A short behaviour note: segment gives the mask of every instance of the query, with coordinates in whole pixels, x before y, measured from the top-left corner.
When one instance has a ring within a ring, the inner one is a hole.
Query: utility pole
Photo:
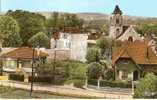
[[[35,52],[35,48],[33,46],[32,50],[33,48],[32,59],[32,70],[31,81],[31,85],[30,96],[32,96],[33,88],[34,75],[34,60],[35,62],[34,58]]]

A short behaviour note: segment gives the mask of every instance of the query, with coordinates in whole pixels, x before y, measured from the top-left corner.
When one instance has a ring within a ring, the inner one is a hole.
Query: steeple
[[[120,9],[118,5],[116,5],[114,10],[113,13],[114,14],[118,14],[122,15],[122,11]]]

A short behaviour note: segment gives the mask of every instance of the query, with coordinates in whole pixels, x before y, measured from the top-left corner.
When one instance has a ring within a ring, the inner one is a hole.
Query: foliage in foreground
[[[148,74],[143,78],[141,79],[135,90],[135,92],[134,97],[137,98],[149,98],[149,97],[152,98],[151,96],[148,97],[148,95],[150,95],[152,93],[157,93],[157,76],[156,76],[153,74]]]
[[[75,78],[84,79],[86,75],[86,64],[76,61],[73,61],[69,60],[67,61],[56,61],[56,63],[55,74],[58,75],[63,78],[73,79]],[[53,76],[53,72],[54,62],[48,62],[44,64],[41,64],[37,69],[37,71],[38,75],[43,76],[47,75],[48,76]]]

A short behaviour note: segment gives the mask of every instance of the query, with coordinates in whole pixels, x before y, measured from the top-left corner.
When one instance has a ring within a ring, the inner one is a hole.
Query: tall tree
[[[14,34],[18,34],[20,30],[20,29],[17,22],[16,21],[16,20],[11,17],[7,16],[0,16],[0,39],[2,44],[2,41],[6,41],[5,42]],[[15,42],[13,41],[15,40],[8,40],[11,41],[7,43],[9,43],[10,46],[10,43],[11,42]]]
[[[6,13],[8,14],[6,15],[11,16],[15,19],[16,19],[19,24],[20,30],[20,35],[23,41],[23,45],[25,46],[29,45],[26,43],[28,43],[28,39],[34,35],[38,32],[46,30],[45,29],[45,21],[46,21],[45,17],[37,13],[34,13],[26,11],[19,10],[13,11],[12,12],[11,10]]]
[[[9,35],[9,37],[5,39],[4,38],[3,46],[6,47],[18,47],[22,45],[23,43],[22,39],[21,38],[19,33],[11,33],[13,34]]]
[[[49,47],[49,43],[50,41],[46,34],[42,32],[39,32],[33,36],[29,39],[28,44],[35,47],[40,46],[40,47],[44,47],[48,48]]]

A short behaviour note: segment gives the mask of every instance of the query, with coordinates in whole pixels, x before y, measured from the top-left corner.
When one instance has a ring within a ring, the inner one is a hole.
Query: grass
[[[21,89],[14,88],[8,87],[0,86],[0,98],[15,99],[29,99],[33,98],[48,99],[55,99],[59,98],[57,99],[61,98],[65,99],[68,98],[66,99],[70,98],[68,99],[72,98],[76,98],[77,97],[63,96],[59,95],[46,92],[44,92],[34,91],[32,94],[32,96],[30,96],[30,91]]]
[[[13,99],[30,99],[34,98],[35,99],[67,99],[80,98],[93,99],[98,97],[96,97],[92,96],[94,97],[85,96],[77,95],[78,96],[74,95],[66,94],[62,94],[47,92],[37,91],[33,91],[32,96],[30,96],[30,91],[22,89],[15,88],[3,86],[0,86],[0,98]]]

